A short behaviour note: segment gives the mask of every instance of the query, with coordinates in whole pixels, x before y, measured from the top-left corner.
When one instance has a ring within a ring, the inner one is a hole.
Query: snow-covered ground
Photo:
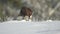
[[[50,22],[46,21],[36,22],[27,21],[27,22],[23,20],[24,21],[19,21],[15,20],[17,21],[9,21],[1,23],[0,24],[0,34],[60,34],[60,21],[48,21]]]

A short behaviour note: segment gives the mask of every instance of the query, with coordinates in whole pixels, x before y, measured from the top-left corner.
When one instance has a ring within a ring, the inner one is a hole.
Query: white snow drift
[[[6,22],[0,23],[0,34],[60,34],[60,21],[56,21],[48,22],[44,21],[40,22],[32,22],[26,21],[28,22],[24,21],[8,21]]]

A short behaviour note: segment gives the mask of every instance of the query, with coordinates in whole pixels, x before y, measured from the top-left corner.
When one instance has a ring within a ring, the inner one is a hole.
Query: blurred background
[[[22,20],[22,17],[20,16],[18,16],[21,9],[21,7],[25,6],[31,8],[32,12],[33,10],[32,17],[33,15],[32,21],[39,21],[52,20],[60,20],[60,0],[0,0],[0,21],[4,22],[2,21],[15,20]]]

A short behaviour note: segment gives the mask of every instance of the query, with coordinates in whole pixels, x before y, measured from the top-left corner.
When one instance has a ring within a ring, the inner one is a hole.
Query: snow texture
[[[25,21],[24,20],[20,21],[14,20],[16,21],[9,21],[1,23],[0,24],[0,34],[60,34],[60,21],[45,21],[37,22]]]

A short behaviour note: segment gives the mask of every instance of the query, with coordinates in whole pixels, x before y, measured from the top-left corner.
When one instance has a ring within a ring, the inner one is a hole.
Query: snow
[[[24,20],[20,21],[14,20],[16,21],[8,21],[1,23],[0,24],[0,34],[60,34],[60,21],[47,21],[49,22],[45,21],[37,22],[26,21]]]

